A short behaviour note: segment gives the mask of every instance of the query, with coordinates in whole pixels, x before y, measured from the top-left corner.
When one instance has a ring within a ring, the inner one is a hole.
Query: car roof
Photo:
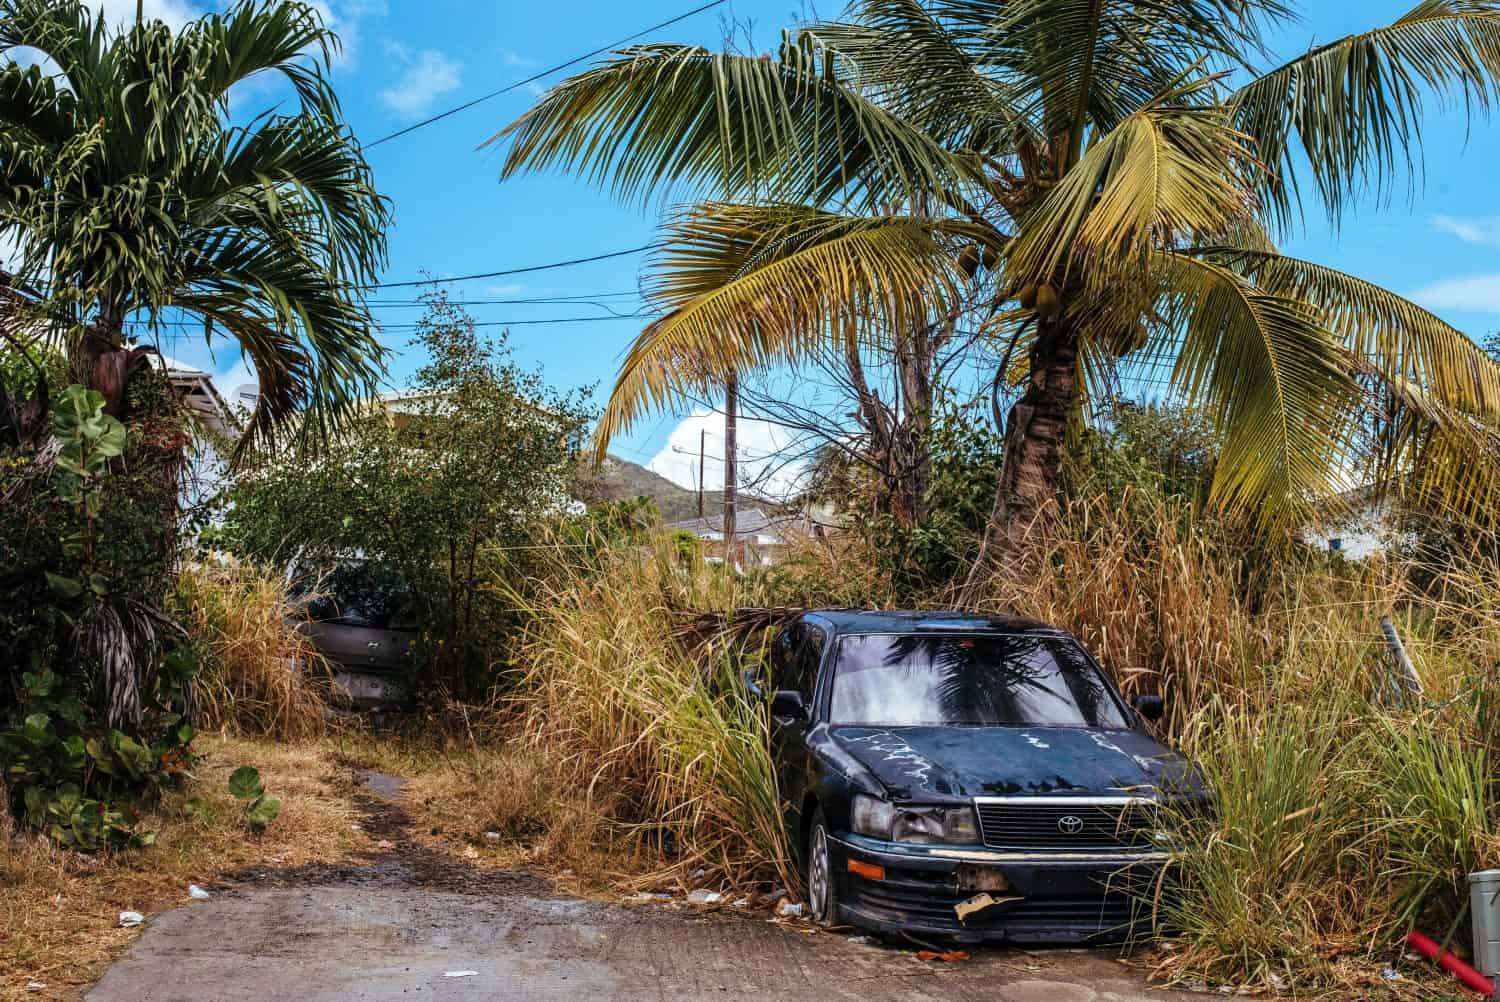
[[[998,614],[986,614],[960,611],[827,609],[809,611],[804,618],[828,625],[837,635],[888,633],[939,632],[1001,633],[1034,632],[1065,633],[1061,629],[1034,619]]]

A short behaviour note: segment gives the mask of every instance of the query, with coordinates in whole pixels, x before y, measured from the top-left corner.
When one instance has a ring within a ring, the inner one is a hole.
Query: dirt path
[[[469,867],[409,838],[410,820],[399,804],[400,780],[366,774],[367,795],[359,797],[368,833],[392,847],[347,866],[237,873],[241,888],[154,918],[145,934],[85,998],[94,1002],[213,1002],[444,1000],[694,1000],[710,998],[812,999],[842,1002],[1004,1000],[1008,1002],[1123,1002],[1188,999],[1187,995],[1150,991],[1109,955],[1077,951],[1033,953],[989,951],[954,966],[925,964],[905,952],[743,915],[618,905],[559,898],[543,880],[526,873]]]

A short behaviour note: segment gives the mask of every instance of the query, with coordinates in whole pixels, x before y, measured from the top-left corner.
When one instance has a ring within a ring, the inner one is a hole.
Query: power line
[[[519,304],[585,304],[592,305],[605,300],[640,299],[642,294],[636,292],[617,292],[613,293],[581,294],[563,296],[501,299],[456,299],[452,301],[454,305],[461,306],[510,305]],[[372,309],[419,308],[429,307],[432,303],[425,299],[413,299],[403,300],[392,299],[388,300],[367,300],[364,305]]]
[[[657,244],[647,244],[635,248],[588,257],[540,265],[470,275],[388,283],[377,283],[360,287],[367,290],[372,289],[407,288],[500,277],[558,269],[637,254],[653,249]]]
[[[617,315],[537,319],[492,321],[475,321],[472,326],[479,328],[605,322],[621,320],[642,320],[649,314],[643,313]],[[140,329],[151,330],[157,328],[169,327],[202,330],[203,324],[191,321],[158,320],[153,324],[134,324],[138,333]],[[385,331],[413,330],[420,329],[423,325],[419,323],[377,324],[374,329]],[[176,338],[182,335],[168,335]]]
[[[516,82],[387,135],[363,146],[368,150],[469,109],[479,104],[532,83],[598,55],[608,52],[645,35],[670,26],[727,2],[727,0],[712,0],[712,1],[680,15],[636,32],[630,36],[547,69],[525,79]]]

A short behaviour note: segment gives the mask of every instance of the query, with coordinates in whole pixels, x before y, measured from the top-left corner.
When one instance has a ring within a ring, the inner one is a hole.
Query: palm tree
[[[706,199],[670,221],[652,265],[649,294],[662,312],[628,352],[599,430],[600,446],[647,410],[695,387],[693,374],[798,362],[813,351],[870,344],[962,314],[977,317],[1005,360],[999,375],[1025,387],[1006,420],[1004,461],[985,547],[1010,566],[1055,506],[1064,440],[1089,403],[1125,377],[1162,384],[1213,417],[1220,451],[1211,497],[1226,508],[1257,511],[1268,529],[1289,527],[1371,460],[1474,507],[1497,497],[1491,465],[1467,461],[1500,410],[1500,370],[1459,331],[1402,298],[1345,272],[1278,253],[1274,239],[1295,229],[1310,203],[1335,222],[1361,198],[1388,198],[1419,163],[1423,99],[1460,97],[1468,110],[1489,105],[1500,69],[1500,4],[1493,0],[1426,0],[1393,24],[1318,46],[1266,72],[1265,30],[1293,14],[1280,0],[858,0],[843,20],[786,33],[776,59],[672,45],[636,46],[556,87],[502,134],[512,140],[504,172],[572,169],[633,199],[672,191]]]
[[[0,234],[18,240],[24,262],[16,284],[32,290],[34,329],[66,347],[79,381],[105,394],[111,415],[122,412],[125,384],[142,355],[128,346],[126,321],[183,325],[236,341],[256,368],[262,390],[245,441],[263,438],[299,410],[315,414],[318,428],[372,390],[382,357],[361,292],[384,265],[389,205],[376,191],[359,145],[344,124],[326,70],[339,42],[308,3],[241,0],[226,13],[207,15],[174,32],[165,23],[140,21],[117,32],[77,0],[0,0],[0,50],[25,45],[45,56],[45,66],[8,63],[0,73]],[[262,73],[279,76],[291,86],[299,105],[294,115],[266,112],[241,125],[231,123],[229,101],[234,86]]]

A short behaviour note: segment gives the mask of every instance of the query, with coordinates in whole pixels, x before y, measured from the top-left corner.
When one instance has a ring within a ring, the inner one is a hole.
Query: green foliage
[[[254,361],[263,392],[249,430],[260,438],[300,413],[302,427],[322,428],[375,386],[382,355],[361,290],[384,268],[389,205],[378,193],[357,141],[343,122],[328,70],[338,42],[315,7],[297,0],[238,2],[175,28],[155,19],[120,29],[81,0],[0,0],[0,49],[28,48],[47,58],[48,71],[8,59],[0,70],[0,228],[19,245],[19,283],[48,290],[32,326],[76,353],[88,328],[91,351],[122,348],[124,321],[170,308],[197,316],[209,336],[229,337]],[[231,117],[229,94],[246,78],[280,76],[294,91],[293,111]]]
[[[38,376],[33,360],[41,366],[42,377],[46,382],[50,391],[54,394],[69,382],[67,361],[62,353],[45,345],[35,343],[27,345],[27,354],[23,354],[7,343],[0,341],[0,388],[12,396],[24,400],[29,398],[35,388]]]
[[[3,757],[5,782],[11,792],[12,806],[29,826],[45,831],[61,846],[86,851],[150,843],[153,834],[137,829],[137,806],[163,789],[179,786],[194,762],[189,747],[195,731],[180,715],[160,705],[180,698],[192,671],[179,657],[164,665],[148,726],[137,728],[138,733],[156,735],[149,744],[118,729],[102,730],[92,725],[85,705],[51,669],[20,674],[21,703],[14,715],[18,722],[0,730],[0,753]]]
[[[232,773],[227,784],[230,794],[244,803],[243,817],[248,828],[254,833],[259,834],[279,815],[281,804],[279,799],[266,795],[258,769],[250,766],[241,766]]]
[[[515,621],[495,585],[524,577],[535,558],[540,527],[563,515],[579,437],[587,416],[582,395],[561,395],[547,388],[539,373],[524,371],[512,361],[506,340],[480,340],[469,316],[443,296],[432,296],[415,341],[427,357],[405,394],[377,406],[316,454],[288,450],[244,472],[232,489],[223,540],[228,549],[275,566],[328,567],[357,553],[410,584],[423,630],[417,653],[422,678],[473,696],[483,692],[492,681],[494,665],[503,658],[505,626]]]
[[[143,429],[131,430],[104,413],[102,395],[73,384],[53,397],[51,463],[23,452],[0,455],[0,489],[9,501],[0,534],[0,660],[14,667],[0,696],[0,759],[13,813],[65,846],[85,851],[149,842],[150,834],[137,828],[137,808],[181,781],[191,768],[193,729],[185,718],[189,685],[198,668],[196,657],[157,607],[168,581],[162,515],[175,509],[163,503],[165,486],[150,475],[149,453],[142,446]],[[120,705],[106,679],[106,668],[134,679],[133,700]],[[143,413],[171,408],[142,399]]]
[[[975,541],[990,514],[1001,460],[1001,440],[990,424],[977,414],[978,403],[960,407],[944,401],[931,426],[931,464],[924,500],[925,517],[909,528],[891,515],[863,516],[853,528],[869,541],[872,553],[899,596],[911,596],[959,576],[973,558]]]
[[[1073,444],[1069,474],[1079,488],[1086,481],[1112,498],[1122,500],[1134,494],[1144,497],[1179,498],[1200,506],[1207,501],[1214,477],[1216,437],[1211,423],[1203,415],[1184,406],[1160,403],[1139,403],[1116,398],[1107,405],[1097,429],[1083,430]]]

